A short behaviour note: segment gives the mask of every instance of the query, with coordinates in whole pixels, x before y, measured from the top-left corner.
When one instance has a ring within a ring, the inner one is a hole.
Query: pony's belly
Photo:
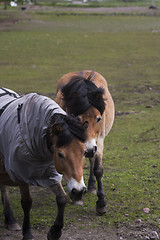
[[[17,185],[13,182],[11,180],[8,174],[5,169],[2,157],[0,157],[0,185],[8,185],[15,186]]]

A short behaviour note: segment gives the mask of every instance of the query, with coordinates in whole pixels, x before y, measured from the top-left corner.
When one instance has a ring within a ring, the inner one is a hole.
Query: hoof
[[[80,206],[84,205],[83,204],[83,200],[78,200],[80,201],[73,201],[73,205]]]
[[[34,240],[34,237],[30,238],[24,238],[21,240]]]
[[[13,223],[15,224],[9,224],[7,225],[7,229],[11,231],[20,231],[21,229],[21,228],[18,223]]]
[[[98,215],[102,215],[106,213],[108,211],[108,207],[107,206],[101,207],[96,206],[96,210]]]
[[[22,240],[34,240],[34,237],[33,236],[28,238],[24,237],[23,238]]]
[[[89,190],[88,188],[88,193],[90,193],[96,195],[97,194],[97,190],[94,188],[90,188]]]
[[[60,239],[60,238],[62,234],[61,228],[60,230],[59,227],[53,225],[47,235],[47,240],[56,240]]]
[[[56,240],[60,239],[61,235],[60,233],[58,236],[55,236],[51,235],[50,231],[47,235],[47,240]]]
[[[34,238],[32,234],[30,233],[26,234],[25,233],[25,237],[24,235],[22,240],[34,240]]]

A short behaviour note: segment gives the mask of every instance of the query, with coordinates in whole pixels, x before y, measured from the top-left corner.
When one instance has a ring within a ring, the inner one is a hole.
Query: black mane
[[[50,149],[51,145],[50,140],[49,134],[50,136],[49,129],[51,129],[53,126],[58,125],[60,129],[60,130],[57,135],[58,139],[57,143],[57,147],[60,147],[71,143],[71,141],[75,138],[79,139],[81,142],[85,142],[86,138],[85,129],[79,120],[75,117],[70,116],[61,114],[56,114],[52,116],[49,126],[47,130],[47,143]],[[55,134],[52,130],[52,136]]]
[[[62,87],[61,91],[62,91],[64,102],[65,100],[67,110],[69,114],[73,114],[73,115],[77,116],[83,113],[87,110],[92,106],[93,106],[97,109],[98,109],[102,116],[105,108],[105,103],[103,97],[104,93],[104,89],[102,88],[98,88],[91,80],[91,79],[94,75],[94,73],[91,73],[88,78],[87,78],[80,76],[73,76],[69,82],[69,83]]]

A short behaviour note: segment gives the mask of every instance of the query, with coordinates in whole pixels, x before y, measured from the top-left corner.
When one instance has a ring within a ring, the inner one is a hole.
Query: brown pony
[[[106,136],[109,132],[113,124],[115,111],[114,108],[114,104],[105,79],[103,76],[96,72],[88,71],[84,71],[80,72],[72,72],[67,74],[60,78],[58,82],[57,89],[56,102],[69,114],[79,117],[86,127],[88,123],[87,135],[87,139],[85,143],[87,148],[87,152],[86,157],[88,157],[90,161],[90,175],[88,184],[88,188],[89,192],[95,193],[96,189],[94,176],[96,177],[98,188],[97,194],[98,200],[96,203],[96,209],[99,214],[105,213],[106,209],[106,202],[104,194],[102,182],[103,168],[102,164],[103,148],[104,140]]]
[[[66,201],[66,194],[61,184],[62,174],[66,181],[69,193],[72,200],[77,201],[82,199],[82,195],[85,193],[86,189],[83,179],[83,169],[85,161],[85,130],[81,122],[74,117],[69,116],[52,100],[46,97],[35,94],[28,94],[21,97],[13,95],[13,90],[12,92],[7,89],[1,89],[0,94],[0,98],[5,100],[3,104],[1,102],[0,111],[0,184],[2,195],[2,201],[4,206],[5,222],[8,229],[19,230],[20,228],[14,217],[10,206],[9,197],[9,186],[19,186],[21,194],[21,202],[24,213],[23,228],[22,227],[23,240],[33,239],[30,223],[30,211],[32,204],[32,200],[29,189],[29,184],[49,187],[56,196],[56,200],[58,211],[56,219],[53,225],[50,229],[47,236],[48,240],[56,240],[60,238],[63,225],[63,218]],[[9,101],[6,99],[9,95]],[[31,127],[31,130],[28,135],[28,132]]]

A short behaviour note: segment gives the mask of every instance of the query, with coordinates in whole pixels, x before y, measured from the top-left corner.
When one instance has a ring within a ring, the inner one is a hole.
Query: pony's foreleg
[[[32,233],[31,233],[30,216],[30,210],[32,206],[32,200],[29,189],[29,185],[25,184],[27,185],[24,185],[20,186],[21,198],[21,204],[24,212],[23,227],[22,231],[23,235],[23,239],[21,240],[29,240],[34,239]]]
[[[48,240],[57,240],[61,237],[63,225],[64,225],[64,212],[66,201],[66,194],[63,188],[61,183],[59,183],[52,186],[51,189],[54,193],[56,195],[57,211],[57,216],[53,226],[50,229],[47,236]]]
[[[89,158],[90,164],[90,174],[88,182],[88,192],[91,193],[96,194],[97,193],[95,181],[94,173],[94,169],[95,157],[91,158]]]
[[[104,193],[102,180],[103,174],[102,156],[103,152],[103,140],[102,138],[100,142],[99,140],[97,147],[98,145],[98,150],[95,157],[94,170],[94,174],[96,178],[97,181],[98,189],[97,193],[98,199],[96,203],[96,207],[97,213],[102,214],[104,214],[106,212],[107,208],[107,203],[105,198],[105,194]]]
[[[22,229],[20,227],[13,215],[13,213],[10,206],[9,195],[9,186],[3,185],[1,185],[2,202],[4,207],[5,223],[5,224],[9,230],[13,230],[17,231]]]

